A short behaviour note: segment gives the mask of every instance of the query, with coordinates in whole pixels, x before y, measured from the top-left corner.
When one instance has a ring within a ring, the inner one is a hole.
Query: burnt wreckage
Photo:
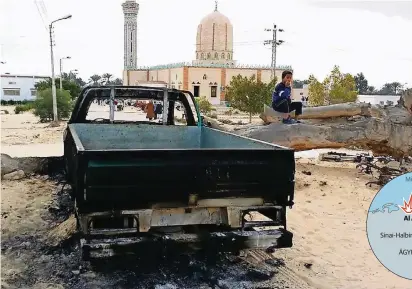
[[[106,86],[85,88],[78,97],[64,136],[64,155],[67,180],[71,184],[84,258],[111,256],[134,251],[140,245],[157,242],[198,244],[202,246],[214,246],[229,251],[251,248],[273,248],[292,247],[292,234],[286,228],[286,209],[293,206],[295,165],[294,150],[213,129],[204,124],[191,92],[172,89],[147,87]],[[130,103],[136,101],[162,103],[163,113],[160,119],[138,121],[116,120],[115,100]],[[110,110],[107,118],[88,119],[87,115],[92,103],[108,100]],[[186,125],[176,125],[176,107],[184,113]],[[267,217],[254,219],[255,211]]]

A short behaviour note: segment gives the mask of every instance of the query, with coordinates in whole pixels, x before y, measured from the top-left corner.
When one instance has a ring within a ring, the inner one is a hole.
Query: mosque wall
[[[216,105],[220,104],[221,87],[222,85],[221,80],[221,76],[222,68],[206,68],[188,67],[188,88],[191,92],[195,94],[195,86],[199,86],[199,96],[204,96],[208,99],[211,104]]]
[[[261,81],[265,83],[269,83],[271,79],[271,75],[272,73],[271,69],[262,69],[261,76]],[[280,82],[281,80],[281,76],[284,70],[277,69],[275,72],[275,76],[277,77],[277,82]]]
[[[148,70],[137,70],[133,71],[129,70],[125,70],[123,73],[123,84],[126,85],[134,85],[139,81],[147,81],[148,75]]]

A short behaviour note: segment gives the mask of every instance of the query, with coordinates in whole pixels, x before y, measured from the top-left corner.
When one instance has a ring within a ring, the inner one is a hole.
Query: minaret
[[[137,17],[139,9],[139,4],[134,1],[136,0],[127,0],[122,4],[124,16],[124,70],[132,70],[137,68]]]

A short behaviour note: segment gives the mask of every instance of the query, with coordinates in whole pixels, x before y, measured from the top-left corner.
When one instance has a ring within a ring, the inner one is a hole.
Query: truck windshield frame
[[[117,98],[144,99],[150,99],[163,101],[163,112],[164,110],[162,125],[173,125],[174,105],[169,105],[174,103],[177,101],[181,102],[187,112],[186,118],[188,126],[201,126],[201,122],[200,113],[196,104],[194,97],[190,91],[184,91],[159,87],[153,87],[137,86],[133,87],[127,86],[106,86],[102,87],[94,86],[84,88],[77,99],[70,119],[67,123],[83,123],[88,122],[86,118],[88,111],[90,105],[94,99],[102,98],[109,99],[110,113],[109,122],[114,124],[114,100]]]

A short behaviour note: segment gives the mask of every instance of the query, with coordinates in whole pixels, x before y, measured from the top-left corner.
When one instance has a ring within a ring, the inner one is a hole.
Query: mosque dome
[[[223,63],[232,64],[233,60],[233,27],[228,17],[227,17],[218,11],[217,2],[216,3],[215,10],[203,18],[198,26],[196,42],[196,61],[215,63]]]

